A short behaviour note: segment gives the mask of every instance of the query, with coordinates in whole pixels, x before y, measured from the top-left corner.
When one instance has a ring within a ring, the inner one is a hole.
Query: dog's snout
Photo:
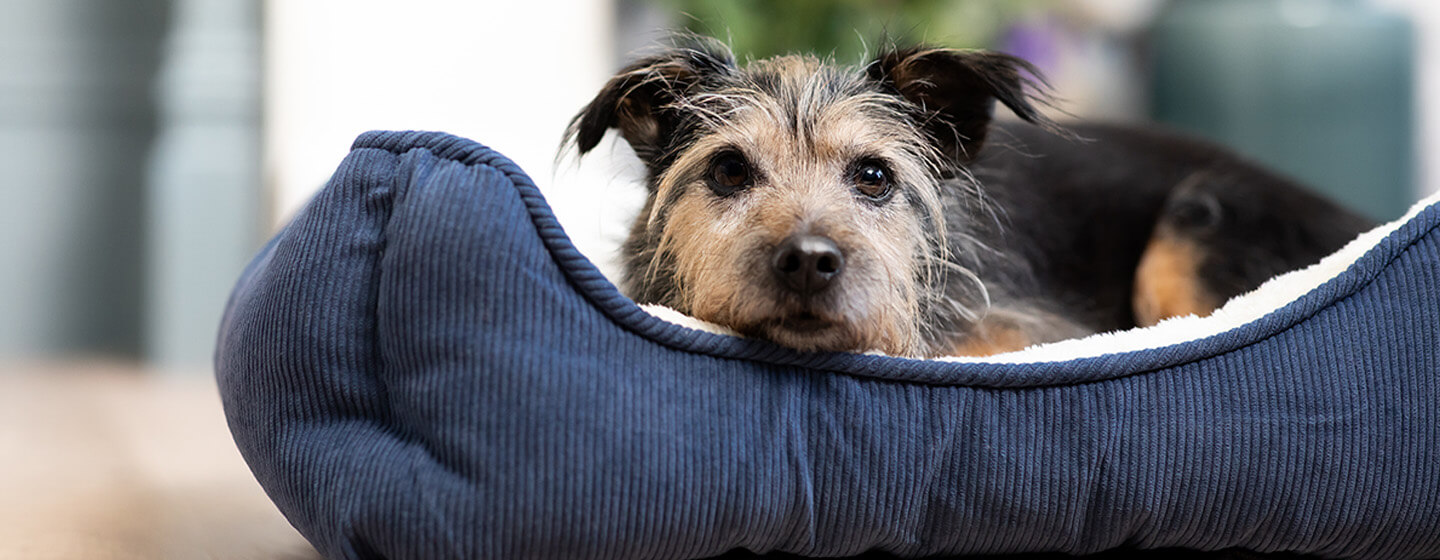
[[[844,257],[838,245],[827,237],[816,235],[794,235],[781,242],[775,250],[772,268],[783,286],[801,295],[810,295],[824,290],[840,275],[844,267]]]

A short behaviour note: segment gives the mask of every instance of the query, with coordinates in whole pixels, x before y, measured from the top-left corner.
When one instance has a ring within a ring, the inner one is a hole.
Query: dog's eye
[[[725,153],[716,158],[711,164],[709,175],[711,189],[718,195],[725,196],[750,186],[752,182],[752,176],[749,164],[743,157],[735,153]]]
[[[892,185],[889,171],[881,163],[870,161],[865,161],[858,164],[853,173],[853,181],[858,191],[865,196],[878,201],[888,198],[892,190]]]

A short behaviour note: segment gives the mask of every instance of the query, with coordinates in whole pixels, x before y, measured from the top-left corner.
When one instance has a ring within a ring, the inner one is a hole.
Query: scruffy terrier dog
[[[636,61],[612,78],[575,119],[568,133],[582,155],[596,147],[608,130],[616,128],[647,166],[649,196],[625,243],[623,290],[640,303],[655,303],[796,349],[818,351],[879,351],[902,356],[984,355],[1094,332],[1147,324],[1171,315],[1208,312],[1230,296],[1253,288],[1270,275],[1306,264],[1337,248],[1369,223],[1217,148],[1163,133],[1102,126],[1057,127],[1036,108],[1044,99],[1030,64],[1006,54],[919,47],[887,50],[862,67],[841,67],[807,56],[784,56],[739,66],[725,45],[698,37]],[[1030,124],[992,124],[996,101]]]

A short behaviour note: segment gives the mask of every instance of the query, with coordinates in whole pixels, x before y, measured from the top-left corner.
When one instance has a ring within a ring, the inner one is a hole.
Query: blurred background
[[[555,160],[565,123],[630,54],[680,27],[725,38],[742,58],[805,50],[855,63],[884,39],[1000,49],[1029,58],[1045,70],[1068,113],[1084,118],[1161,123],[1211,138],[1312,185],[1378,219],[1394,218],[1440,180],[1427,164],[1440,149],[1435,105],[1437,8],[1422,0],[791,0],[536,0],[524,2],[419,0],[403,3],[368,0],[3,0],[0,36],[0,161],[7,198],[0,220],[0,364],[84,358],[152,365],[158,370],[205,374],[224,295],[248,258],[327,179],[357,134],[370,129],[435,129],[467,136],[507,153],[538,179],[577,243],[605,268],[636,199],[638,170],[623,146],[603,145],[596,158]]]
[[[1219,141],[1378,219],[1395,219],[1415,200],[1440,189],[1440,7],[1428,0],[544,0],[510,1],[414,0],[0,0],[0,179],[6,199],[0,210],[0,490],[1,557],[16,546],[111,534],[144,557],[200,557],[175,542],[236,552],[286,529],[230,447],[209,375],[214,336],[228,290],[248,260],[325,182],[358,134],[371,129],[439,129],[478,140],[507,154],[535,177],[577,245],[606,271],[641,195],[638,161],[613,138],[584,161],[556,157],[564,127],[629,54],[683,28],[724,38],[743,59],[804,50],[855,64],[884,40],[999,49],[1026,57],[1043,68],[1068,114],[1088,119],[1160,123]],[[207,519],[229,527],[232,543],[206,533]],[[40,526],[80,527],[73,533],[35,531]]]

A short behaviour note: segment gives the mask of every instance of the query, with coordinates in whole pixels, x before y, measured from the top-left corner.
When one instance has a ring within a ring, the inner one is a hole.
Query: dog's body
[[[968,167],[1005,219],[988,241],[1005,256],[978,271],[989,282],[1013,281],[1028,274],[1032,283],[1025,290],[1089,331],[1104,331],[1151,325],[1166,317],[1207,313],[1231,297],[1252,290],[1268,278],[1315,262],[1371,226],[1369,221],[1219,147],[1159,130],[1089,124],[1068,127],[1080,140],[1065,138],[1024,124],[1006,124],[991,134],[995,140]],[[1020,274],[994,275],[986,271],[1008,266],[1024,266]]]
[[[799,55],[737,65],[722,44],[699,40],[639,60],[618,74],[577,117],[570,133],[582,153],[595,147],[607,129],[618,129],[647,166],[649,197],[624,246],[625,276],[621,285],[636,301],[659,304],[801,350],[877,350],[900,355],[989,354],[1043,342],[1148,323],[1174,314],[1207,312],[1226,298],[1256,286],[1268,275],[1313,261],[1364,228],[1366,222],[1214,147],[1159,133],[1109,127],[1079,127],[1063,135],[1034,108],[1028,63],[1002,54],[917,48],[885,52],[864,68],[843,68]],[[1249,244],[1231,261],[1225,227],[1281,230],[1289,240],[1272,246]],[[1029,123],[992,128],[991,113],[997,100]],[[1292,205],[1319,213],[1297,216]]]

